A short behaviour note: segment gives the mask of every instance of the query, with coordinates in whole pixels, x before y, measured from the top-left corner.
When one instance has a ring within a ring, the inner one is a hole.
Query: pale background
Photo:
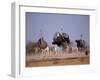
[[[58,31],[61,32],[59,33],[66,32],[68,35],[69,33],[70,40],[75,42],[75,40],[80,39],[80,35],[82,34],[83,35],[83,39],[89,44],[89,20],[90,22],[89,17],[89,15],[83,15],[69,14],[63,15],[65,14],[58,14],[42,13],[38,13],[26,12],[26,43],[35,41],[39,41],[38,40],[41,36],[41,32],[42,34],[42,35],[44,38],[44,40],[46,40],[48,44],[52,44],[53,40],[53,36],[57,30]],[[39,31],[42,30],[42,32]]]
[[[100,39],[100,35],[99,37],[100,31],[100,22],[99,24],[100,18],[100,1],[98,0],[24,0],[27,1],[31,1],[37,4],[37,3],[42,4],[53,4],[51,5],[57,4],[61,4],[68,5],[66,4],[79,5],[94,6],[98,9],[97,14],[97,19],[96,24],[97,24],[96,28],[97,32],[96,30],[97,36],[96,34],[97,38],[96,43],[97,44],[96,51],[97,49],[96,53],[98,53],[97,62],[98,60],[97,72],[95,73],[89,73],[73,74],[69,74],[65,73],[61,74],[57,74],[42,76],[36,76],[24,78],[19,78],[15,80],[100,80],[100,61],[99,63],[100,59],[100,50],[99,52],[100,46],[99,48],[100,42],[99,43]],[[11,2],[16,1],[25,1],[23,0],[1,0],[0,3],[0,55],[1,53],[0,58],[0,80],[13,80],[15,79],[9,76],[11,71],[10,72],[11,64]]]

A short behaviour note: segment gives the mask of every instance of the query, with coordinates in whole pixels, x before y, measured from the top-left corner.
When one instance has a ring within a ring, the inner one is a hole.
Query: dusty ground
[[[64,65],[76,65],[85,64],[89,64],[90,63],[89,59],[89,55],[85,55],[84,53],[77,53],[63,54],[52,54],[52,53],[48,55],[30,55],[26,56],[26,67],[34,67],[45,66],[49,66]]]

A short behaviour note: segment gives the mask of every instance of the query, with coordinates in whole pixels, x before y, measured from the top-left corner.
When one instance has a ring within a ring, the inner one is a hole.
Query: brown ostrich
[[[44,39],[43,37],[39,39],[38,42],[38,47],[41,49],[45,49],[47,47],[47,43]]]

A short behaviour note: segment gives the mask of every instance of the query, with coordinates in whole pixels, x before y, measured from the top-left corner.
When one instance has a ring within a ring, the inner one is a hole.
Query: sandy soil
[[[71,53],[67,54],[69,53],[65,54],[66,53],[60,54],[54,54],[53,53],[44,55],[43,54],[39,55],[30,55],[26,56],[26,67],[32,67],[47,66],[54,66],[58,65],[56,66],[61,65],[76,65],[85,64],[89,64],[90,63],[89,59],[89,55],[85,55],[84,53]]]

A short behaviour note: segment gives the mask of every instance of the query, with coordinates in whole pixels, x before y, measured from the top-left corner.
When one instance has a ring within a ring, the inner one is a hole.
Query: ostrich
[[[75,40],[75,41],[77,44],[78,51],[81,51],[86,49],[86,43],[84,39],[83,40],[83,35],[81,33],[80,37],[82,37],[78,40]]]
[[[64,33],[61,34],[60,32],[56,32],[54,35],[52,44],[57,45],[59,47],[63,47],[61,48],[65,51],[68,47],[70,45],[70,41],[69,36],[68,34]]]

